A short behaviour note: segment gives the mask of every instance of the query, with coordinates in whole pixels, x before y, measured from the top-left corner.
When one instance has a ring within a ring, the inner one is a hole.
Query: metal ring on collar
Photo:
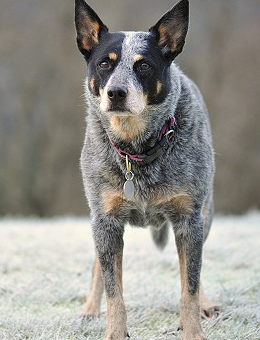
[[[132,171],[128,172],[125,174],[126,181],[127,180],[132,180],[134,177],[134,175]]]
[[[169,130],[169,131],[165,133],[165,136],[172,135],[174,131],[173,130]]]

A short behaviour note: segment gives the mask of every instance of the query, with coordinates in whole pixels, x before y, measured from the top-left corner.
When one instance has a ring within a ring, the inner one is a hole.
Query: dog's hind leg
[[[178,224],[174,226],[175,238],[179,257],[181,280],[181,297],[180,320],[180,326],[179,328],[183,330],[182,336],[182,340],[205,340],[200,321],[199,289],[203,241],[203,222],[200,213],[196,213],[189,217],[186,217],[182,224]]]
[[[96,254],[96,255],[92,271],[92,276],[90,290],[87,298],[86,303],[83,307],[82,314],[88,318],[97,317],[100,315],[100,308],[102,296],[104,288],[103,282],[101,274],[101,270],[99,261],[97,253]]]
[[[107,317],[106,334],[104,340],[124,340],[127,336],[127,330],[126,321],[127,319],[125,307],[123,299],[122,274],[123,240],[124,228],[122,224],[115,218],[102,215],[102,217],[97,217],[92,224],[94,238],[99,260],[106,294],[107,306]]]
[[[200,307],[202,315],[204,315],[207,317],[212,317],[216,315],[219,315],[221,311],[221,307],[218,305],[212,302],[211,301],[205,294],[202,287],[202,284],[200,284],[200,293],[199,291],[200,298],[199,296],[200,302]]]

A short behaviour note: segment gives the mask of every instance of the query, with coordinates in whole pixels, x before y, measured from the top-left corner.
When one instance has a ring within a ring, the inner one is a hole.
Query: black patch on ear
[[[157,38],[158,44],[161,49],[164,55],[167,59],[174,60],[177,55],[181,53],[184,45],[189,23],[189,0],[182,0],[178,3],[159,20],[155,26],[151,27],[149,31]]]
[[[89,58],[92,50],[99,42],[101,36],[108,32],[108,28],[104,24],[92,8],[83,0],[75,0],[75,23],[77,35],[77,44],[80,51],[84,56],[86,60]]]

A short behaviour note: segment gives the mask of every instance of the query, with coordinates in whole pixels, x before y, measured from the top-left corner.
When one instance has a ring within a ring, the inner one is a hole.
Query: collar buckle
[[[153,148],[149,150],[146,154],[142,155],[139,155],[137,156],[143,160],[142,164],[149,164],[162,155],[167,151],[170,145],[169,143],[169,139],[168,135],[170,134],[166,133],[161,140],[157,142]]]

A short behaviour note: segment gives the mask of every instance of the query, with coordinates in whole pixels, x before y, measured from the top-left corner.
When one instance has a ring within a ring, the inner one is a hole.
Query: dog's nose
[[[107,92],[108,98],[115,104],[123,101],[126,97],[128,92],[126,87],[110,87]]]

